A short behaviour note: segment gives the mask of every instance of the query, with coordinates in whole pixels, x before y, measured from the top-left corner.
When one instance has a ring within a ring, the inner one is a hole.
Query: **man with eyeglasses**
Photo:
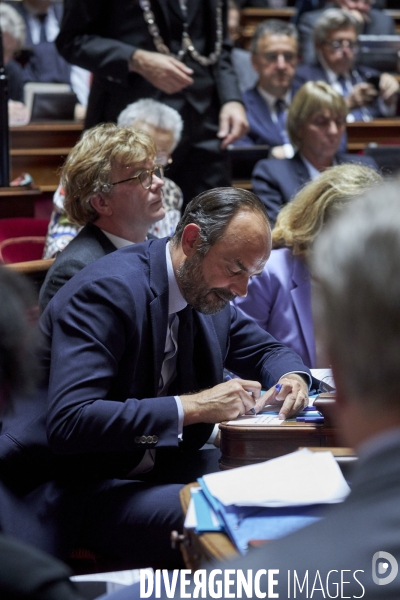
[[[327,9],[334,8],[350,11],[357,23],[358,29],[358,33],[369,35],[392,35],[396,34],[396,27],[393,18],[384,11],[374,8],[375,0],[333,0],[330,2],[326,2],[324,8],[304,13],[299,20],[298,26],[300,41],[300,52],[303,62],[310,65],[314,64],[316,57],[315,47],[313,41],[313,35],[315,24]]]
[[[358,49],[357,42],[357,35],[358,25],[354,16],[348,11],[332,8],[324,12],[315,25],[314,38],[318,61],[314,66],[300,65],[296,72],[293,85],[297,90],[307,81],[315,81],[322,80],[328,83],[339,93],[345,97],[349,110],[348,121],[362,120],[367,121],[379,117],[393,117],[396,113],[399,85],[395,77],[387,73],[380,73],[376,70],[355,64]]]
[[[258,81],[256,86],[244,92],[243,98],[249,123],[249,133],[234,144],[242,146],[266,144],[271,147],[271,154],[277,158],[290,158],[295,155],[286,130],[286,121],[287,109],[291,101],[292,95],[291,85],[297,64],[298,43],[296,29],[294,25],[275,19],[270,19],[260,24],[253,35],[250,46],[252,63],[254,69],[258,75]]]
[[[42,311],[54,295],[65,283],[88,264],[117,249],[131,244],[146,241],[150,227],[165,216],[163,201],[164,169],[162,165],[155,165],[156,147],[149,135],[142,131],[136,131],[129,127],[119,127],[113,124],[104,124],[88,130],[70,153],[63,168],[61,179],[65,192],[65,209],[68,220],[83,227],[79,233],[58,256],[48,272],[40,292],[40,307]]]

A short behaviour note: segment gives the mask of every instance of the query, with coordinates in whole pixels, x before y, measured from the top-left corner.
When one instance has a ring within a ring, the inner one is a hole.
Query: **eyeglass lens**
[[[139,179],[141,184],[143,188],[147,190],[151,187],[153,178],[153,174],[158,178],[164,180],[164,169],[162,165],[156,165],[154,170],[146,170],[142,171],[139,175]]]

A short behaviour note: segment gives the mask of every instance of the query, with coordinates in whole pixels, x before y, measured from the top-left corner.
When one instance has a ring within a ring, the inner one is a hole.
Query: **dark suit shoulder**
[[[104,233],[96,226],[89,224],[84,227],[79,233],[57,257],[50,269],[41,288],[39,298],[39,304],[42,312],[48,303],[59,289],[77,273],[89,264],[102,257],[112,252],[116,249]]]

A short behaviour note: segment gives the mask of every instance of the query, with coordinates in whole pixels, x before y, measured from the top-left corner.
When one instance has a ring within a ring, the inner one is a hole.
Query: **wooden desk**
[[[83,123],[73,122],[45,122],[41,123],[34,123],[19,127],[10,127],[11,180],[26,171],[33,177],[35,184],[43,192],[54,192],[59,182],[59,170],[68,154],[79,138],[83,130]]]
[[[238,556],[238,552],[225,533],[211,533],[197,534],[192,530],[185,529],[180,544],[181,551],[186,568],[190,569],[193,571],[199,569],[204,562],[225,560]],[[196,483],[192,483],[183,487],[179,493],[180,501],[184,515],[186,515],[190,499],[190,488],[200,486]]]
[[[265,461],[295,451],[300,447],[309,446],[339,446],[335,429],[319,424],[293,422],[289,421],[277,426],[249,427],[232,426],[225,423],[220,423],[221,440],[220,447],[221,453],[220,468],[224,470]]]
[[[369,122],[361,122],[348,123],[346,128],[348,136],[348,148],[350,152],[357,152],[364,149],[369,143],[373,142],[379,144],[392,144],[396,145],[400,144],[400,118],[392,119],[375,119]]]
[[[225,561],[240,555],[233,544],[225,533],[207,533],[197,534],[194,530],[184,529],[183,536],[180,536],[179,542],[186,568],[196,570],[203,567],[204,562],[217,561]],[[352,463],[346,463],[346,460],[351,461],[357,460],[353,450],[349,448],[326,447],[328,448],[308,448],[315,452],[320,450],[331,451],[343,471],[345,466]],[[190,490],[194,487],[199,487],[198,483],[191,483],[182,488],[180,492],[180,501],[184,515],[186,515],[191,497]],[[265,539],[253,545],[261,545],[268,542]]]
[[[25,217],[34,217],[35,201],[36,200],[41,197],[41,189],[30,189],[14,187],[8,187],[6,188],[0,188],[0,218]]]

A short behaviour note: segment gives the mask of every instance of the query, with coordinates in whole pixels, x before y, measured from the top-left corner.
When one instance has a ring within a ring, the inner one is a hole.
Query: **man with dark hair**
[[[12,429],[14,444],[0,444],[0,455],[9,465],[8,457],[31,445],[27,432],[42,440],[36,462],[30,453],[30,472],[41,482],[45,465],[48,485],[54,487],[51,506],[43,507],[41,497],[29,505],[44,515],[59,512],[55,527],[66,528],[63,501],[74,498],[78,487],[83,499],[73,516],[68,509],[68,536],[77,542],[77,523],[81,525],[81,539],[90,549],[145,566],[179,564],[179,552],[169,549],[169,531],[183,528],[178,495],[181,485],[217,468],[217,451],[198,451],[208,439],[215,423],[262,408],[275,393],[277,380],[283,385],[277,397],[282,419],[307,404],[309,372],[296,354],[276,341],[228,302],[238,296],[246,295],[249,278],[261,272],[271,250],[271,230],[261,201],[249,191],[222,187],[202,194],[190,202],[173,239],[156,239],[122,249],[96,261],[75,275],[53,298],[40,319],[44,338],[43,365],[49,382],[47,407],[43,407],[46,424],[39,420],[34,430]],[[241,378],[223,383],[224,365]],[[73,466],[74,482],[65,479]],[[15,468],[20,471],[24,464],[22,458]],[[268,391],[260,397],[261,386]]]
[[[266,144],[272,148],[272,155],[277,158],[291,158],[294,152],[286,130],[286,118],[287,110],[292,98],[292,92],[291,85],[297,64],[298,44],[295,25],[275,19],[271,19],[261,23],[256,29],[251,41],[250,46],[252,65],[258,76],[258,81],[256,85],[243,93],[243,97],[249,122],[249,132],[235,144],[241,146],[259,144]]]

